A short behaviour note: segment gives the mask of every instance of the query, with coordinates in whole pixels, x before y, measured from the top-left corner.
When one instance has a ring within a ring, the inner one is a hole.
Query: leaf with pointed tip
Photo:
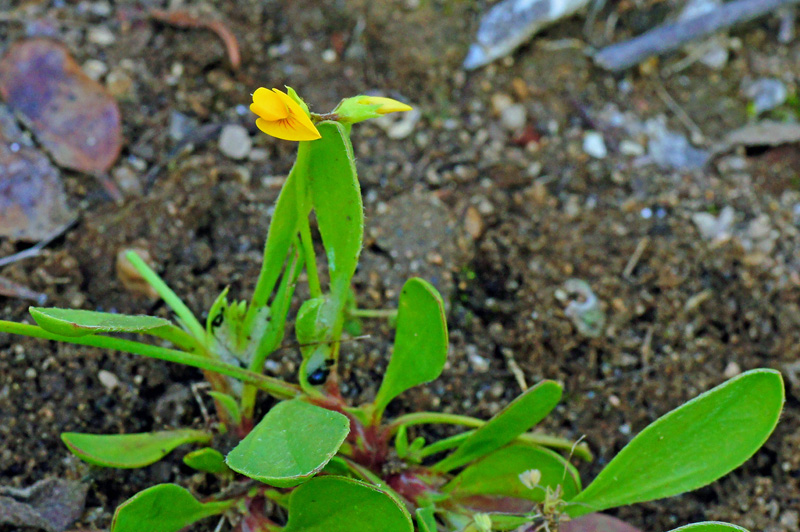
[[[364,482],[348,478],[332,476],[321,476],[313,479],[293,491],[289,500],[289,519],[284,532],[413,532],[413,526],[410,516],[404,507],[380,489]]]
[[[335,299],[344,299],[348,294],[351,279],[355,271],[362,245],[364,226],[361,193],[355,166],[355,159],[349,137],[343,126],[339,122],[320,122],[317,127],[322,137],[310,144],[309,174],[309,188],[319,230],[326,252],[331,282],[331,293]]]
[[[154,329],[172,325],[168,320],[152,316],[136,315],[125,315],[85,310],[53,308],[30,307],[29,312],[38,325],[46,331],[63,336],[78,337],[98,333],[139,333]]]
[[[220,475],[229,474],[231,470],[226,466],[224,456],[214,448],[207,447],[190,452],[184,456],[183,461],[186,465],[196,470]]]
[[[349,419],[342,414],[296,399],[281,402],[270,410],[256,426],[227,456],[226,462],[231,469],[246,476],[276,487],[291,487],[306,481],[322,469],[336,453],[349,432]]]
[[[683,526],[672,530],[669,532],[748,532],[748,530],[739,526],[722,522],[701,522]]]
[[[702,487],[718,479],[741,465],[761,447],[775,428],[784,402],[784,385],[779,371],[765,369],[756,369],[744,373],[695,398],[650,424],[613,458],[592,483],[572,500],[567,512],[573,517],[614,507],[669,497]]]
[[[554,381],[545,380],[523,393],[465,440],[454,452],[432,467],[435,471],[444,472],[460,467],[497,449],[511,442],[518,436],[527,431],[547,416],[561,399],[562,387]]]
[[[114,515],[110,532],[176,532],[203,518],[222,513],[233,505],[234,500],[221,502],[201,503],[185,489],[175,484],[159,484],[136,494],[118,507]]]
[[[565,500],[575,496],[582,488],[577,470],[571,464],[558,454],[548,449],[532,445],[512,444],[488,455],[467,467],[451,481],[443,487],[443,491],[450,494],[455,498],[484,495],[511,497],[540,502],[544,500],[547,488],[555,489],[560,485],[561,495]],[[520,479],[520,474],[534,468],[542,474],[537,486],[532,489],[525,486]]]
[[[379,419],[389,402],[403,392],[413,387],[436,379],[441,373],[447,358],[448,334],[443,302],[437,290],[429,283],[419,278],[412,278],[406,282],[400,294],[395,341],[392,356],[375,400],[376,417]]]
[[[90,464],[107,467],[122,468],[141,468],[156,462],[161,459],[178,446],[189,443],[209,443],[213,437],[209,434],[198,430],[186,429],[145,433],[113,435],[105,435],[78,433],[62,433],[61,438],[71,452]]]

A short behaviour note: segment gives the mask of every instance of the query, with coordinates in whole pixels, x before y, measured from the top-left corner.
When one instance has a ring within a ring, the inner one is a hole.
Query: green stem
[[[356,308],[352,309],[348,309],[347,312],[349,316],[359,318],[376,318],[395,319],[398,313],[397,309],[361,309]]]
[[[458,446],[476,431],[470,430],[441,440],[433,443],[419,450],[416,454],[417,458],[421,459]]]
[[[302,172],[297,174],[297,194],[299,222],[299,229],[304,258],[306,265],[309,291],[312,298],[321,297],[322,293],[316,262],[316,257],[310,227],[309,219],[310,207],[308,203],[308,165],[305,165]]]
[[[149,330],[142,333],[168,341],[179,348],[185,351],[198,351],[210,355],[203,344],[200,343],[196,338],[185,331],[173,325],[167,326]]]
[[[248,370],[261,374],[265,362],[269,355],[274,352],[282,340],[284,335],[286,318],[288,313],[297,279],[303,266],[303,260],[299,253],[295,252],[292,260],[285,271],[277,292],[276,297],[270,308],[271,321],[268,329],[260,340]],[[257,387],[245,384],[242,392],[241,407],[243,418],[248,420],[252,419],[256,398]]]
[[[389,435],[394,435],[401,425],[438,424],[444,424],[459,425],[478,429],[488,422],[473,417],[454,414],[426,412],[420,412],[404,415],[396,419],[386,427]],[[518,441],[571,452],[576,456],[586,461],[592,461],[593,455],[585,443],[576,444],[567,439],[536,433],[524,433],[517,437]],[[437,444],[435,443],[425,449]]]
[[[92,335],[80,337],[65,337],[50,333],[36,326],[0,320],[0,332],[14,334],[80,345],[116,350],[181,364],[228,376],[253,385],[265,391],[278,398],[294,398],[300,394],[300,390],[295,386],[280,380],[246,370],[230,364],[177,350],[155,346],[129,340],[99,335]]]
[[[176,314],[191,333],[199,342],[204,342],[206,337],[204,328],[188,307],[169,287],[158,274],[149,267],[138,255],[135,251],[128,251],[125,256],[131,263],[140,275],[155,289],[158,294],[165,302]]]

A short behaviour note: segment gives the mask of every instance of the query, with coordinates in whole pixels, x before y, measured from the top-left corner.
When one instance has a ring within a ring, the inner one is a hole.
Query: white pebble
[[[605,158],[608,154],[608,152],[602,135],[595,131],[589,131],[585,133],[583,141],[583,151],[592,157],[599,159]]]
[[[228,124],[223,129],[219,138],[219,147],[221,152],[226,156],[232,159],[239,160],[246,158],[250,153],[252,146],[252,141],[246,128],[237,124]]]
[[[502,110],[500,115],[501,123],[506,130],[513,131],[521,129],[525,124],[527,120],[527,112],[525,108],[522,104],[513,104]]]
[[[118,377],[114,374],[106,370],[100,370],[98,373],[98,379],[103,387],[108,391],[112,391],[114,389],[119,386],[119,381]]]
[[[112,31],[108,28],[104,26],[96,26],[89,29],[87,36],[88,41],[101,46],[107,46],[114,43],[116,39]]]

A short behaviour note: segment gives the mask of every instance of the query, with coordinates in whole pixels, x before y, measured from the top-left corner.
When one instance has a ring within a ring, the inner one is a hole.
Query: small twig
[[[684,109],[675,100],[663,86],[660,82],[655,83],[655,87],[659,96],[664,102],[675,114],[678,118],[692,133],[692,141],[696,143],[701,143],[705,141],[705,136],[699,126],[695,123]]]
[[[630,277],[632,273],[639,261],[649,242],[649,237],[643,237],[639,242],[624,269],[622,276],[626,279]]]
[[[639,63],[649,57],[666,53],[679,48],[688,42],[707,36],[736,24],[743,23],[772,12],[781,7],[799,3],[800,0],[736,0],[725,4],[708,13],[686,20],[663,25],[630,40],[603,48],[593,56],[595,63],[605,69],[613,71],[623,70]]]
[[[0,259],[0,267],[3,267],[21,260],[38,256],[44,248],[68,230],[78,219],[74,218],[60,226],[52,233],[44,239],[29,248],[17,253],[1,258]]]

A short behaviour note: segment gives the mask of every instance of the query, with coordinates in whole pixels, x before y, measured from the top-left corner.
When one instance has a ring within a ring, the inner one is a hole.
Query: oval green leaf
[[[224,456],[220,452],[213,448],[208,447],[193,451],[184,456],[183,461],[186,465],[196,470],[219,475],[230,473],[230,469],[226,466]]]
[[[116,435],[102,435],[79,433],[62,433],[61,438],[71,452],[90,464],[107,467],[122,468],[138,468],[147,466],[160,460],[178,446],[189,443],[209,443],[213,436],[202,431],[189,429],[180,430]]]
[[[547,416],[557,404],[561,397],[562,387],[554,381],[546,380],[527,390],[513,401],[464,441],[454,452],[432,467],[436,471],[445,472],[462,466],[508,444],[520,435],[527,431]]]
[[[323,137],[310,144],[309,177],[309,184],[313,207],[316,213],[318,227],[326,252],[331,283],[331,292],[335,299],[340,299],[347,295],[352,277],[355,271],[362,246],[364,228],[363,211],[360,187],[357,177],[355,159],[349,137],[343,126],[337,122],[326,121],[318,124],[317,129]]]
[[[349,432],[349,419],[342,414],[296,399],[281,402],[270,410],[256,426],[227,456],[226,462],[231,469],[246,476],[277,487],[290,487],[302,483],[321,470],[336,453]]]
[[[750,532],[746,529],[737,525],[721,522],[701,522],[683,526],[672,530],[669,532]]]
[[[203,504],[196,500],[194,496],[185,489],[175,484],[159,484],[136,494],[118,507],[114,515],[110,532],[176,532],[201,519],[222,513],[233,505],[234,500],[221,502]]]
[[[419,278],[412,278],[406,282],[400,294],[394,348],[388,367],[375,400],[376,417],[379,419],[389,402],[403,392],[413,387],[436,379],[441,373],[446,362],[448,345],[448,334],[443,302],[437,290],[429,283]]]
[[[756,369],[742,374],[697,397],[662,417],[647,427],[613,458],[586,490],[576,496],[566,511],[573,517],[614,507],[669,497],[707,485],[741,465],[761,447],[775,428],[784,402],[784,387],[780,372],[767,369]]]
[[[54,334],[71,337],[78,337],[98,333],[139,333],[154,329],[172,325],[168,320],[152,316],[136,315],[125,315],[85,310],[53,308],[30,307],[29,312],[38,325],[44,330]]]
[[[354,479],[332,476],[321,476],[313,479],[293,491],[289,501],[289,520],[284,532],[413,532],[413,524],[406,509],[383,491],[371,485]]]
[[[561,487],[561,496],[565,499],[570,499],[580,492],[581,486],[577,470],[561,456],[551,450],[536,446],[512,444],[492,453],[466,468],[442,489],[456,498],[484,495],[511,497],[539,502],[544,500],[547,488],[555,489]],[[532,469],[540,470],[541,476],[538,486],[531,489],[525,486],[519,478],[519,474]]]

